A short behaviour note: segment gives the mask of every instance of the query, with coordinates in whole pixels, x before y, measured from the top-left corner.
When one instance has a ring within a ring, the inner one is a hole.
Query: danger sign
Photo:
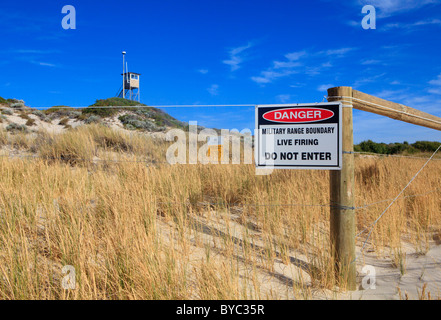
[[[305,169],[341,170],[342,153],[341,104],[333,102],[307,105],[272,105],[256,106],[256,120],[257,138],[255,151],[256,155],[256,164],[257,168]]]

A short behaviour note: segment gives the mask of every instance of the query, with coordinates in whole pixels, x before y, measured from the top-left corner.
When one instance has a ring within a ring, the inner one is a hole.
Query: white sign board
[[[255,148],[256,168],[291,169],[307,169],[340,170],[342,165],[342,117],[341,102],[288,105],[266,105],[256,106],[256,127],[257,131]]]

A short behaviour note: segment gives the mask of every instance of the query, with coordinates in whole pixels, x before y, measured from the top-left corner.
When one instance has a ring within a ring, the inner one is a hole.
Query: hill
[[[0,122],[1,126],[9,131],[27,131],[36,128],[43,128],[49,131],[58,132],[85,124],[100,123],[118,129],[135,130],[149,132],[162,132],[172,128],[186,128],[186,124],[174,118],[165,112],[157,108],[150,107],[144,104],[120,98],[111,98],[98,100],[93,104],[86,108],[82,109],[77,109],[66,106],[56,106],[43,110],[39,110],[26,107],[24,101],[12,99],[5,99],[0,97],[0,107],[2,107]]]

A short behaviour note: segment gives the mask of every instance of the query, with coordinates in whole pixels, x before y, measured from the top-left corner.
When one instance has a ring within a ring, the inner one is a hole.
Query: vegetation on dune
[[[21,108],[25,107],[25,103],[23,100],[13,99],[5,99],[1,97],[0,98],[0,105],[5,105],[11,108]]]
[[[37,116],[43,121],[50,122],[59,119],[58,124],[64,125],[66,129],[71,126],[60,122],[66,121],[65,118],[84,121],[86,124],[97,123],[101,122],[101,120],[110,118],[122,113],[126,113],[119,119],[122,119],[122,123],[126,129],[133,130],[158,131],[164,131],[167,127],[180,128],[184,129],[187,127],[186,123],[179,121],[160,109],[154,108],[138,102],[120,98],[99,99],[92,105],[86,108],[78,109],[63,105],[51,107],[45,110],[38,110],[29,108],[29,113]],[[10,99],[6,100],[0,97],[0,104],[4,104],[10,107],[16,104],[16,108],[24,104],[22,100]],[[8,109],[3,109],[1,114],[12,115],[13,111]],[[29,114],[27,112],[22,112],[20,116]]]
[[[172,117],[160,109],[149,107],[147,105],[138,103],[138,102],[120,98],[110,98],[108,99],[97,100],[96,103],[82,110],[83,115],[94,115],[103,118],[111,117],[123,112],[130,114],[124,115],[119,118],[127,129],[142,129],[150,131],[161,131],[161,128],[166,126],[171,127],[184,128],[186,124]],[[132,106],[137,108],[129,108]]]
[[[23,125],[15,123],[10,123],[6,128],[7,131],[12,132],[27,132],[28,130],[26,125]]]
[[[74,108],[67,106],[61,105],[59,106],[54,106],[47,109],[43,111],[47,115],[55,113],[62,115],[66,115],[67,114],[71,111],[75,110]]]
[[[132,106],[146,106],[145,104],[141,104],[138,102],[125,99],[121,98],[110,98],[106,99],[102,99],[98,100],[92,105],[82,110],[83,114],[91,115],[91,114],[105,118],[110,117],[117,115],[120,111],[136,111],[136,108],[125,108]],[[112,107],[110,108],[104,108],[106,107]],[[125,107],[123,108],[117,108],[119,107]]]
[[[134,130],[135,129],[141,129],[151,131],[163,131],[166,129],[164,128],[158,127],[155,123],[144,117],[134,114],[126,114],[121,116],[120,115],[119,119],[126,129]]]

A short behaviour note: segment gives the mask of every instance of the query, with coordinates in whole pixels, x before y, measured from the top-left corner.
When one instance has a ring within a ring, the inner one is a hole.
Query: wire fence
[[[367,243],[369,240],[375,227],[393,205],[396,202],[400,199],[423,197],[437,192],[441,192],[441,188],[437,188],[423,193],[403,196],[404,192],[431,161],[440,161],[441,159],[434,158],[441,148],[441,144],[430,158],[393,154],[381,154],[369,152],[346,152],[356,155],[361,155],[377,157],[383,157],[400,158],[412,160],[423,160],[427,161],[395,198],[386,199],[367,204],[360,205],[355,207],[346,207],[333,204],[308,204],[302,203],[280,204],[267,203],[261,204],[243,204],[245,203],[232,204],[224,202],[204,202],[204,205],[217,206],[254,207],[305,207],[336,208],[356,210],[363,210],[386,203],[390,203],[373,222],[355,236],[357,238],[368,231],[367,237],[364,242],[361,251],[363,252]],[[141,163],[149,165],[164,164],[171,165],[167,162],[154,159],[148,160],[107,159],[89,159],[70,157],[44,157],[37,155],[27,155],[7,154],[0,156],[2,158],[29,160],[41,159],[46,160],[73,161],[77,162],[124,163]],[[244,107],[255,107],[255,104],[223,104],[219,105],[174,105],[138,106],[99,106],[77,107],[56,107],[57,110],[67,109],[72,110],[97,109],[120,109],[171,108],[212,108],[235,107],[241,108]],[[47,110],[43,108],[15,107],[9,109],[18,110]],[[186,205],[189,203],[169,202],[161,202],[161,204],[166,204],[170,205],[175,204]],[[339,97],[347,99],[350,97]],[[0,107],[1,110],[7,107]]]
[[[397,198],[391,198],[377,201],[372,203],[364,204],[352,207],[347,207],[329,203],[323,204],[306,204],[302,203],[280,204],[269,203],[265,204],[244,204],[242,203],[233,205],[237,207],[317,207],[340,208],[354,210],[362,210],[388,202],[403,199],[427,196],[437,192],[441,192],[441,187],[428,191],[424,193],[402,196],[403,191],[409,186],[416,176],[415,176]],[[0,154],[0,158],[7,159],[36,160],[75,162],[106,163],[137,163],[149,165],[156,165],[160,164],[172,166],[173,165],[166,161],[160,161],[155,159],[145,160],[110,159],[102,159],[98,158],[90,159],[70,157],[54,157],[35,155],[4,154]],[[440,159],[433,159],[434,155],[441,149],[439,148],[429,159],[421,157],[403,156],[399,156],[399,158],[406,158],[411,159],[426,160],[427,162],[422,169],[427,165],[429,161],[440,160]],[[203,202],[207,205],[214,206],[220,206],[231,205],[231,204],[224,202]],[[188,204],[186,203],[168,202],[168,204]],[[354,154],[367,154],[363,152],[354,152]],[[366,231],[364,230],[356,235],[357,237]],[[420,170],[417,175],[422,171]],[[388,155],[382,155],[385,156],[390,156]]]

